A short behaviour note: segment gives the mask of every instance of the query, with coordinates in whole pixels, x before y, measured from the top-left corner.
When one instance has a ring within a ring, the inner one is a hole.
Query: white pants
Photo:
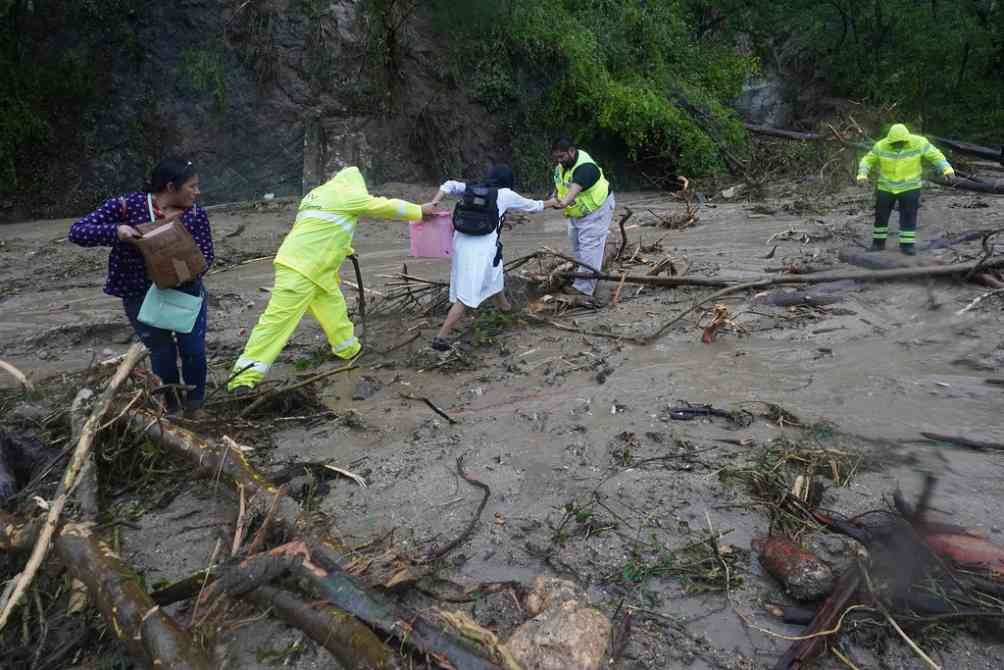
[[[599,209],[581,218],[570,218],[568,222],[568,235],[571,242],[573,254],[577,260],[598,270],[602,270],[606,242],[615,207],[614,195],[612,191]],[[573,285],[575,289],[587,295],[593,295],[598,280],[581,278],[575,280]],[[590,272],[590,270],[580,266],[577,272]]]

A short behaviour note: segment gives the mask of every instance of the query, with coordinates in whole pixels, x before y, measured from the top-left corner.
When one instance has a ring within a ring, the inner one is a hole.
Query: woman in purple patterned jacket
[[[145,191],[109,199],[97,209],[72,225],[69,235],[70,241],[81,246],[111,246],[104,292],[122,299],[125,312],[136,333],[150,351],[152,369],[165,385],[178,385],[180,380],[177,362],[180,353],[182,375],[186,386],[193,387],[181,397],[170,389],[166,395],[168,411],[175,412],[183,407],[190,416],[199,416],[204,401],[207,372],[206,345],[206,300],[191,332],[184,334],[153,327],[139,322],[137,316],[151,282],[147,275],[143,256],[131,240],[141,235],[133,226],[155,220],[180,219],[201,249],[209,268],[214,260],[212,234],[206,212],[195,203],[200,194],[199,178],[191,161],[167,157],[155,167]],[[206,295],[200,277],[176,288],[192,295]]]

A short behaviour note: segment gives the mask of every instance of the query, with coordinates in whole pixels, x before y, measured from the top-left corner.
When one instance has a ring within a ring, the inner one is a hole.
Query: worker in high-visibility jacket
[[[860,161],[857,177],[858,184],[865,184],[873,168],[878,166],[876,204],[872,251],[884,250],[889,231],[889,221],[893,207],[899,202],[899,236],[900,249],[905,255],[915,255],[916,230],[922,185],[923,163],[927,162],[942,175],[948,177],[954,176],[954,170],[943,154],[924,137],[911,134],[904,124],[894,124],[885,139],[879,140]]]
[[[555,209],[563,209],[568,221],[568,234],[576,260],[592,269],[602,270],[605,245],[615,206],[615,198],[602,171],[589,154],[578,148],[567,137],[557,138],[552,147],[552,158],[556,164],[553,175],[554,185]],[[578,278],[572,284],[572,293],[587,296],[593,296],[597,279]],[[586,267],[579,266],[578,272],[590,272]]]
[[[274,260],[275,279],[269,302],[234,367],[227,389],[243,395],[260,382],[278,357],[303,316],[308,310],[320,324],[336,357],[350,360],[360,352],[361,346],[354,333],[354,326],[348,317],[346,302],[339,288],[339,269],[345,259],[353,253],[352,240],[359,216],[410,221],[420,220],[436,211],[435,204],[418,205],[405,201],[371,196],[357,167],[345,167],[326,183],[314,189],[301,201],[294,225],[283,241]]]

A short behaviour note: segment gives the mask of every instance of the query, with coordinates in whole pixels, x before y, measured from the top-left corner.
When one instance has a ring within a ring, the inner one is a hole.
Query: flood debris
[[[929,515],[936,480],[929,476],[915,506],[908,505],[898,493],[894,495],[896,511],[874,511],[849,518],[800,506],[796,508],[810,519],[860,542],[866,550],[840,577],[804,632],[774,667],[778,670],[799,668],[821,654],[845,628],[845,619],[853,619],[857,628],[866,625],[888,626],[922,659],[930,659],[906,631],[916,626],[1004,618],[1004,604],[999,597],[1004,594],[1004,549],[959,527],[932,519]],[[785,579],[790,571],[778,570]],[[880,622],[875,622],[874,613],[879,613]]]
[[[830,594],[834,587],[835,578],[831,568],[810,552],[783,535],[772,535],[765,538],[755,538],[752,543],[752,547],[758,554],[758,560],[767,572],[781,583],[787,593],[799,601],[816,601]]]

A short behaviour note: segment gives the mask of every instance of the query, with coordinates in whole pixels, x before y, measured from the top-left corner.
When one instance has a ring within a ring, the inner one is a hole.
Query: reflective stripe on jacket
[[[906,135],[903,147],[899,150],[893,149],[891,137],[887,137],[875,144],[859,163],[858,178],[866,178],[874,167],[878,166],[878,189],[894,194],[922,188],[923,165],[925,161],[937,170],[940,175],[953,175],[954,170],[943,154],[923,136],[915,135]]]
[[[572,203],[563,210],[566,217],[580,218],[598,209],[606,200],[609,193],[609,183],[605,178],[601,168],[597,165],[600,175],[599,180],[591,187],[580,192]],[[572,183],[572,177],[575,169],[584,164],[596,164],[586,151],[578,149],[576,163],[572,168],[566,169],[561,164],[557,165],[554,171],[554,180],[557,198],[562,199],[567,194]]]
[[[373,197],[368,192],[363,178],[357,167],[347,167],[340,171],[329,181],[311,191],[301,202],[295,223],[280,247],[274,262],[297,271],[325,290],[332,291],[338,287],[338,271],[345,258],[353,253],[352,240],[359,216],[414,221],[422,218],[421,206],[403,200]]]

